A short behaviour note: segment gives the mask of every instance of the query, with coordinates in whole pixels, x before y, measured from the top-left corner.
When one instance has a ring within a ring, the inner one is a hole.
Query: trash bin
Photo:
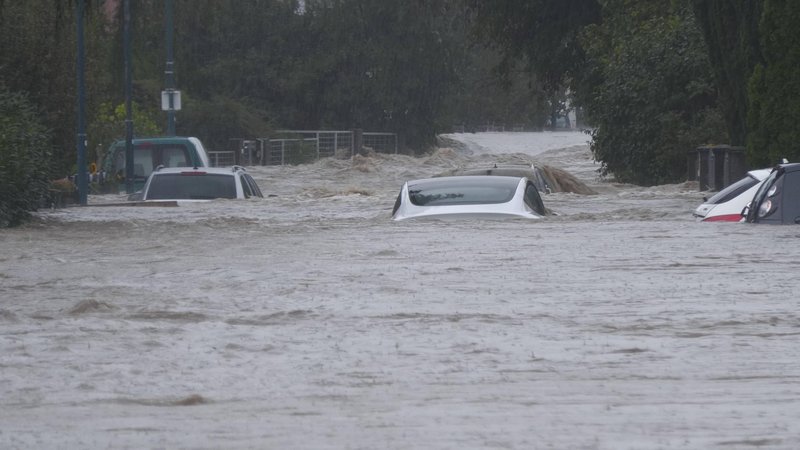
[[[715,145],[713,146],[701,146],[696,149],[694,161],[689,157],[689,179],[698,181],[700,191],[718,191],[724,188],[743,177],[747,171],[745,160],[745,149],[741,147],[735,147],[727,145]]]

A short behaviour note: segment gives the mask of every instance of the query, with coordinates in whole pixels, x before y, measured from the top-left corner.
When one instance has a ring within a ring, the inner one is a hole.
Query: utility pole
[[[126,151],[125,149],[126,171],[125,175],[126,183],[126,191],[129,195],[134,192],[134,172],[133,135],[133,126],[131,102],[132,81],[131,70],[131,49],[130,0],[124,0],[123,7],[123,40],[125,89],[125,103],[126,117],[125,121],[126,129]]]
[[[85,95],[85,73],[84,66],[85,62],[84,41],[84,18],[85,0],[78,0],[77,5],[76,21],[77,47],[77,87],[78,91],[77,126],[77,134],[76,138],[77,150],[77,185],[80,205],[87,205],[88,191],[88,175],[86,153]]]
[[[167,136],[175,136],[175,110],[180,109],[179,102],[179,93],[175,89],[174,63],[173,46],[173,0],[165,0],[165,33],[166,55],[165,80],[165,87],[166,105],[164,105],[167,112]],[[176,99],[178,104],[176,106]]]

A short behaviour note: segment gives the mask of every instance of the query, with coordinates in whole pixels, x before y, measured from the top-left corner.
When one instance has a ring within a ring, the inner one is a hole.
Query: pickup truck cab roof
[[[202,142],[197,137],[154,137],[150,138],[138,138],[133,140],[134,164],[134,186],[136,190],[141,189],[149,176],[156,167],[206,167],[210,166],[208,154]],[[107,177],[116,182],[119,186],[124,187],[126,171],[126,160],[125,156],[126,144],[125,140],[118,140],[111,145],[104,158],[102,168],[105,172]]]

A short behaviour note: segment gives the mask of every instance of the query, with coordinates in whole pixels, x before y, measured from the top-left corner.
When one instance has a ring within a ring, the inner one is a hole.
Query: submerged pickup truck
[[[197,137],[155,137],[153,138],[141,138],[133,140],[134,171],[134,190],[138,191],[143,187],[147,179],[156,167],[210,167],[209,159],[206,149]],[[108,191],[120,193],[125,191],[126,159],[125,154],[126,144],[125,139],[112,143],[103,160],[102,169],[106,175]]]

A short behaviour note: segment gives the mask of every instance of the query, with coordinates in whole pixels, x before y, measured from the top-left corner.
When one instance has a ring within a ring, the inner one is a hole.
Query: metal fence
[[[397,136],[395,133],[365,132],[363,132],[363,148],[374,151],[378,153],[389,153],[398,154],[398,143]]]
[[[208,153],[210,161],[210,165],[213,167],[220,167],[231,166],[235,165],[235,151],[209,151]]]
[[[246,139],[231,139],[229,150],[208,152],[212,166],[245,165],[280,165],[312,162],[324,157],[351,158],[356,154],[368,152],[385,153],[398,153],[398,138],[396,133],[374,132],[363,132],[359,130],[341,131],[315,130],[279,130],[270,138]]]

